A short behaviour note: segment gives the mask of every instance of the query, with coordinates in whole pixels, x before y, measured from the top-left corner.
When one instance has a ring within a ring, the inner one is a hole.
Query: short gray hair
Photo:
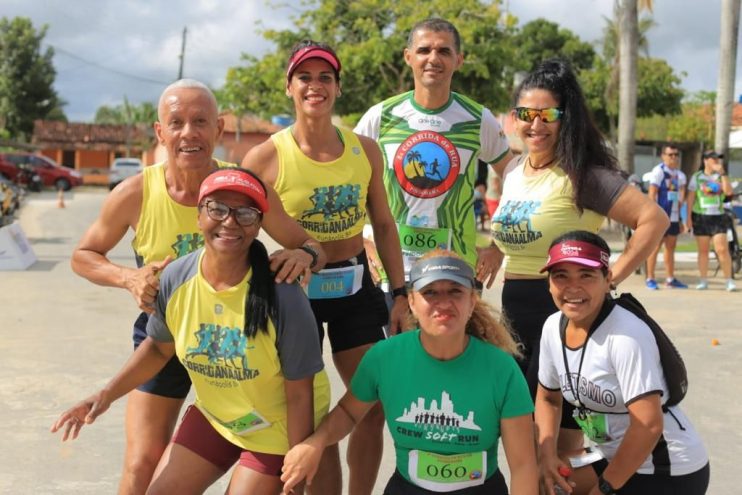
[[[218,112],[218,104],[215,96],[211,89],[206,85],[198,80],[188,78],[184,78],[176,81],[167,86],[160,96],[157,107],[158,113],[158,120],[161,120],[160,110],[166,96],[171,92],[177,89],[195,89],[203,91],[207,95],[214,105]]]

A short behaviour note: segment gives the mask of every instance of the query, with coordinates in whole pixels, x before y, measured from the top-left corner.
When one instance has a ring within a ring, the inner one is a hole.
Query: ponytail
[[[270,264],[266,248],[259,240],[254,239],[249,249],[248,256],[252,271],[250,286],[245,305],[245,313],[244,332],[247,337],[252,338],[257,334],[259,329],[268,334],[268,320],[275,321],[277,315],[275,281],[270,269]]]

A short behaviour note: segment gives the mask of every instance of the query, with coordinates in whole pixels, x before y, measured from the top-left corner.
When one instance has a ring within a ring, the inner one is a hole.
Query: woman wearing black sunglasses
[[[668,224],[668,218],[659,207],[620,177],[614,157],[607,148],[603,137],[591,118],[581,89],[573,71],[565,61],[550,60],[544,62],[526,77],[514,92],[514,115],[517,132],[527,151],[507,166],[500,204],[492,220],[492,240],[503,252],[506,265],[501,307],[524,346],[524,358],[520,364],[534,396],[537,383],[539,341],[544,320],[557,310],[549,293],[547,280],[539,271],[546,260],[550,242],[561,234],[573,230],[587,230],[597,233],[606,217],[631,227],[636,232],[614,265],[614,283],[622,282],[641,263],[658,243]],[[562,426],[573,427],[575,434],[560,434],[563,450],[569,455],[581,450],[582,436],[572,418],[570,409],[563,419]]]

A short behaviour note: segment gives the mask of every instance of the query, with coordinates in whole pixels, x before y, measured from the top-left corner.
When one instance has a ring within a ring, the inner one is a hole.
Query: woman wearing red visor
[[[605,241],[596,234],[585,231],[573,231],[559,237],[550,245],[548,262],[541,271],[548,271],[549,290],[559,311],[548,318],[542,331],[535,418],[537,427],[540,459],[548,495],[553,495],[557,484],[567,493],[654,495],[658,494],[703,495],[709,483],[708,457],[701,440],[688,419],[677,405],[667,407],[669,392],[654,334],[642,319],[607,297],[613,276],[609,266],[610,250]],[[574,418],[602,458],[586,468],[595,472],[583,479],[594,480],[595,475],[599,476],[597,483],[590,481],[586,487],[576,478],[577,486],[573,488],[559,474],[567,465],[557,457],[556,441],[563,399],[576,408]],[[564,315],[566,326],[559,323]]]
[[[329,260],[324,269],[313,276],[307,291],[322,339],[326,323],[335,366],[347,387],[364,353],[376,342],[384,338],[383,326],[389,321],[393,332],[397,332],[406,320],[408,312],[400,247],[396,226],[390,212],[382,180],[383,163],[379,147],[374,141],[333,125],[332,118],[335,100],[341,95],[340,79],[341,63],[332,49],[326,45],[304,40],[295,47],[287,63],[285,94],[293,100],[297,122],[249,152],[241,165],[254,171],[277,191],[287,212],[311,235],[321,242]],[[347,458],[350,474],[349,494],[370,494],[374,485],[383,449],[383,416],[380,406],[376,406],[359,424],[350,438]],[[390,313],[386,308],[383,294],[372,281],[363,244],[362,230],[367,218],[372,225],[380,256],[389,277],[395,300]],[[337,446],[327,450],[323,469],[331,457],[337,458]]]
[[[275,284],[265,247],[257,238],[268,203],[266,191],[260,180],[247,170],[222,168],[207,176],[201,185],[198,202],[198,224],[204,236],[204,248],[175,260],[162,271],[154,313],[147,322],[147,337],[116,376],[102,389],[62,414],[51,431],[63,430],[63,439],[76,438],[83,425],[93,423],[113,402],[156,374],[175,354],[187,371],[197,396],[194,405],[190,406],[160,461],[148,489],[147,494],[200,494],[235,465],[227,493],[234,495],[276,495],[281,489],[280,472],[286,450],[307,437],[328,411],[330,394],[329,383],[325,374],[316,329],[306,323],[313,318],[307,301],[298,284]]]

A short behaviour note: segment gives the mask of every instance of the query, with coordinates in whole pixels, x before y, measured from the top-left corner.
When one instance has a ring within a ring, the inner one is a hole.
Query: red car
[[[40,177],[43,185],[59,189],[68,190],[72,187],[82,185],[82,180],[81,175],[76,171],[59,165],[45,156],[19,152],[12,152],[8,153],[0,153],[0,174],[11,180],[15,180],[18,173],[18,166],[29,165]]]

